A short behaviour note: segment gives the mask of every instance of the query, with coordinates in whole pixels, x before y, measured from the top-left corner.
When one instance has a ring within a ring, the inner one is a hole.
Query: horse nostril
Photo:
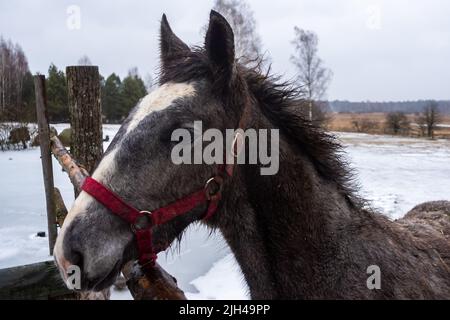
[[[82,253],[76,250],[71,250],[67,255],[67,261],[71,264],[69,265],[74,265],[79,267],[81,269],[83,265],[83,257]]]

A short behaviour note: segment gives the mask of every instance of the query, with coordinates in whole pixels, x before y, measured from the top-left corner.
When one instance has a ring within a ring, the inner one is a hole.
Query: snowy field
[[[359,182],[362,187],[361,194],[372,202],[373,206],[392,219],[400,218],[417,204],[427,201],[450,199],[450,141],[432,141],[416,139],[348,133],[337,133],[338,136],[345,145],[349,160],[356,172]],[[39,148],[29,150],[0,152],[0,268],[32,263],[50,259],[48,255],[47,238],[39,238],[35,236],[38,231],[47,231],[44,190],[41,169]],[[244,299],[248,297],[245,283],[239,269],[230,251],[220,234],[210,236],[205,228],[195,225],[189,229],[180,247],[172,252],[160,254],[160,263],[165,269],[176,277],[180,286],[186,293],[189,299]],[[61,191],[68,208],[73,201],[73,190],[67,177],[54,160],[55,184]],[[118,126],[104,125],[104,134],[112,138],[117,131]],[[130,293],[113,291],[113,299],[130,299]],[[68,126],[56,125],[58,132]]]

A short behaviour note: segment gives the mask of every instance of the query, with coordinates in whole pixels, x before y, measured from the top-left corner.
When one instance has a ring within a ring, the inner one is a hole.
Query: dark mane
[[[358,188],[353,175],[345,158],[345,153],[340,142],[332,134],[328,133],[318,125],[306,119],[300,111],[305,102],[301,88],[290,82],[281,82],[279,77],[271,76],[268,71],[265,75],[261,71],[260,64],[256,62],[254,67],[245,67],[237,62],[235,78],[230,85],[231,101],[242,101],[242,92],[246,93],[250,92],[258,103],[261,111],[264,115],[293,144],[297,146],[310,160],[320,175],[327,180],[334,182],[352,205],[362,207],[366,202],[357,195]],[[160,71],[160,85],[170,81],[183,82],[205,79],[211,81],[213,85],[223,83],[220,78],[220,74],[214,74],[213,69],[209,64],[206,54],[202,48],[195,48],[188,55],[180,56]],[[218,88],[222,91],[228,88]]]
[[[244,75],[246,82],[254,96],[259,103],[260,108],[264,115],[294,144],[307,155],[321,176],[327,180],[335,182],[340,190],[345,194],[347,198],[353,205],[362,206],[364,201],[357,194],[357,185],[348,163],[345,159],[345,152],[341,144],[334,135],[327,132],[317,124],[307,120],[301,110],[306,105],[303,96],[302,89],[290,82],[280,82],[279,77],[261,74],[258,70],[253,69],[249,69]]]

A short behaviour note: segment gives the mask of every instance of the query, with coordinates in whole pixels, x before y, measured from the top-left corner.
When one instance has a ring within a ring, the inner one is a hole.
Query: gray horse
[[[280,129],[280,165],[277,175],[265,176],[260,174],[261,164],[236,165],[232,176],[224,181],[221,200],[216,214],[204,224],[211,228],[220,230],[231,248],[241,268],[253,299],[450,299],[450,205],[446,202],[423,205],[399,221],[393,222],[367,208],[366,203],[356,195],[350,170],[342,158],[342,150],[335,138],[306,120],[297,112],[299,100],[298,91],[274,78],[239,63],[235,56],[233,31],[225,19],[216,12],[211,12],[204,48],[190,48],[174,34],[164,15],[161,24],[161,64],[160,87],[142,100],[123,124],[92,176],[136,208],[150,211],[173,202],[201,188],[217,171],[216,164],[176,165],[171,160],[172,132],[180,127],[190,131],[194,121],[201,120],[205,129],[215,128],[221,131],[238,128],[244,108],[250,108],[247,127],[257,129]],[[82,290],[100,290],[111,285],[125,263],[138,257],[133,232],[127,224],[83,191],[76,200],[59,235],[55,250],[55,259],[64,275],[70,265],[78,265],[82,269]],[[154,229],[153,246],[162,248],[180,238],[187,226],[202,219],[207,204],[196,207],[190,212]]]

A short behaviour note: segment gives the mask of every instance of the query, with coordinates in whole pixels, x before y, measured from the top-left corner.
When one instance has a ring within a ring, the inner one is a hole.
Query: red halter
[[[155,210],[151,212],[138,210],[124,201],[116,194],[97,181],[92,178],[87,177],[81,189],[88,193],[112,212],[130,224],[135,234],[139,253],[139,257],[138,261],[143,268],[150,268],[154,266],[159,252],[165,250],[165,248],[159,251],[154,250],[152,242],[152,227],[156,225],[162,225],[179,216],[187,213],[199,205],[204,203],[208,203],[208,207],[203,219],[207,220],[213,216],[217,209],[221,196],[223,182],[225,177],[232,176],[234,168],[234,158],[231,163],[225,159],[225,164],[219,166],[217,175],[209,179],[206,183],[204,188],[190,195],[164,207]],[[249,100],[245,104],[238,128],[243,130],[249,121],[251,116],[251,105]],[[237,158],[243,146],[243,137],[237,133],[231,147],[231,156]]]
[[[139,262],[142,267],[153,267],[156,261],[158,252],[154,250],[152,242],[152,228],[156,225],[162,225],[179,216],[187,213],[199,205],[204,203],[208,203],[208,207],[203,219],[207,220],[213,216],[217,209],[221,196],[223,177],[225,169],[225,165],[220,165],[218,175],[212,178],[207,181],[204,188],[190,195],[164,207],[151,211],[141,211],[128,204],[112,191],[91,177],[87,177],[81,189],[93,197],[112,212],[130,224],[136,237],[139,254]]]

